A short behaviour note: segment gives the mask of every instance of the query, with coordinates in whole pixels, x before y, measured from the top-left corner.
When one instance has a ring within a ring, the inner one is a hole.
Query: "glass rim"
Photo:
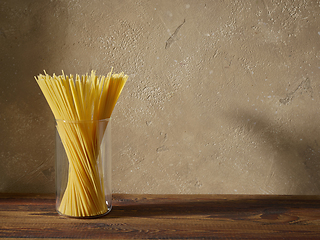
[[[89,123],[94,122],[110,122],[111,118],[110,116],[110,118],[100,119],[92,120],[94,119],[86,120],[75,120],[59,119],[55,119],[56,122],[74,123],[87,123],[91,122]]]

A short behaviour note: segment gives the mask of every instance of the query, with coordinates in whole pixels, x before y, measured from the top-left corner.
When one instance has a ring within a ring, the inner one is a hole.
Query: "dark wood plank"
[[[0,194],[0,238],[71,238],[80,239],[89,238],[93,239],[104,238],[122,239],[137,238],[149,238],[157,239],[161,238],[178,239],[188,238],[243,239],[320,239],[320,196],[275,196],[269,195],[265,196],[255,195],[126,195],[114,194],[113,210],[105,217],[94,219],[76,219],[59,216],[55,210],[55,201],[53,195],[29,195]]]

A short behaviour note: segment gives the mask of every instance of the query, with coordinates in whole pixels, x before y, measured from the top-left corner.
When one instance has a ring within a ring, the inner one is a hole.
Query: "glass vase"
[[[81,218],[91,218],[103,216],[110,212],[112,207],[111,170],[111,123],[110,119],[79,121],[73,121],[56,119],[56,209],[59,214],[70,217]]]

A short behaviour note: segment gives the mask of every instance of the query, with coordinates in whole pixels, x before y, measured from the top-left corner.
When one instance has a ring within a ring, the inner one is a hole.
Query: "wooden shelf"
[[[233,239],[320,239],[320,196],[285,196],[263,195],[131,195],[113,194],[113,209],[107,216],[95,219],[76,219],[64,217],[57,214],[55,210],[55,201],[53,195],[14,194],[0,194],[0,238],[67,238],[82,239],[89,238],[93,239],[104,238],[120,239],[137,238],[141,239],[146,238],[153,239],[165,238],[174,239],[198,238]]]

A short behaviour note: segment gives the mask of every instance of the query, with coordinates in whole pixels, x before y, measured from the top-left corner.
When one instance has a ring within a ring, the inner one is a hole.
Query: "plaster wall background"
[[[55,191],[54,149],[55,135],[53,115],[33,77],[44,71],[48,73],[84,74],[94,69],[100,74],[107,74],[113,66],[115,72],[124,71],[130,77],[113,112],[112,128],[113,147],[113,191],[124,193],[201,193],[276,194],[320,194],[320,131],[319,124],[320,61],[320,1],[269,1],[265,0],[237,1],[127,1],[101,1],[43,1],[1,0],[0,8],[0,192],[25,192],[50,193]]]

